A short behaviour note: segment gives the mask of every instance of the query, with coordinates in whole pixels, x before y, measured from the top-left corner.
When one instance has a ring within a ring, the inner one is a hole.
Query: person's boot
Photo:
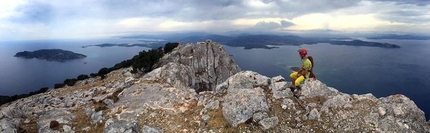
[[[297,89],[296,88],[294,85],[289,87],[291,91],[292,92],[293,92]]]
[[[300,96],[301,88],[300,86],[296,86],[294,87],[295,89],[293,92],[293,93],[295,97],[299,97]]]

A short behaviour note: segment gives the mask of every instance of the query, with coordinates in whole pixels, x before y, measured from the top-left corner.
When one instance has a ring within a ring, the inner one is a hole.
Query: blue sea
[[[236,47],[224,46],[227,52],[231,55],[242,70],[251,70],[267,76],[272,77],[280,75],[288,79],[290,72],[288,66],[300,66],[300,59],[297,53],[298,48],[305,48],[309,50],[308,54],[314,57],[314,71],[322,82],[343,92],[351,94],[360,94],[371,93],[377,97],[383,97],[395,94],[404,94],[415,102],[419,108],[426,112],[426,119],[430,118],[430,97],[430,40],[365,40],[367,41],[386,42],[400,45],[401,49],[391,49],[375,47],[351,46],[344,46],[325,44],[321,44],[294,46],[283,46],[273,49],[256,49],[246,50],[241,47]],[[0,42],[0,95],[10,95],[26,93],[32,91],[36,91],[42,87],[52,87],[56,83],[61,83],[68,78],[75,78],[81,74],[85,74],[96,73],[101,67],[111,67],[115,64],[124,60],[131,58],[140,51],[150,49],[143,47],[92,47],[82,48],[81,46],[105,43],[142,43],[141,41],[130,39],[92,39],[90,40],[49,40],[27,41]],[[35,59],[25,59],[13,57],[17,52],[26,50],[31,51],[42,49],[52,49],[58,48],[75,52],[87,55],[88,57],[81,60],[75,60],[64,62],[52,62]]]

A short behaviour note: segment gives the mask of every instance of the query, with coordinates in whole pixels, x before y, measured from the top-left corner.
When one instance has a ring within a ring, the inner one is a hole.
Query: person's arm
[[[298,76],[305,75],[306,75],[306,74],[308,71],[306,67],[302,66],[301,66],[298,72]]]
[[[302,75],[306,75],[308,72],[308,68],[306,67],[302,67],[302,69],[300,70],[302,70],[300,74]]]

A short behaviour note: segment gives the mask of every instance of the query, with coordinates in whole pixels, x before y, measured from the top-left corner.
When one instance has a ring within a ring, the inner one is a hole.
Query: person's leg
[[[293,93],[295,89],[295,88],[294,84],[297,78],[298,72],[294,72],[290,74],[290,76],[293,86],[290,87],[290,89]]]
[[[299,87],[300,87],[300,83],[304,81],[304,79],[305,79],[303,75],[299,77],[295,80],[294,85],[296,88]]]
[[[290,77],[293,84],[295,83],[295,81],[297,78],[298,73],[296,72],[294,72],[290,74]]]

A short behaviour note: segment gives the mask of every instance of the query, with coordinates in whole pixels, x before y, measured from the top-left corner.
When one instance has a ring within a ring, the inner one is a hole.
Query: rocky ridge
[[[93,78],[78,82],[75,86],[68,86],[58,89],[52,89],[45,93],[38,94],[3,105],[0,110],[0,132],[7,132],[108,132],[200,132],[430,132],[429,124],[425,120],[424,113],[406,96],[398,94],[380,98],[376,98],[372,94],[356,95],[345,94],[314,79],[306,80],[303,85],[301,95],[297,100],[288,88],[292,84],[280,76],[270,78],[251,71],[242,71],[218,43],[207,41],[194,44],[180,45],[172,52],[164,56],[156,66],[156,69],[143,75],[134,75],[130,73],[131,68],[117,70],[108,74],[105,79]]]

